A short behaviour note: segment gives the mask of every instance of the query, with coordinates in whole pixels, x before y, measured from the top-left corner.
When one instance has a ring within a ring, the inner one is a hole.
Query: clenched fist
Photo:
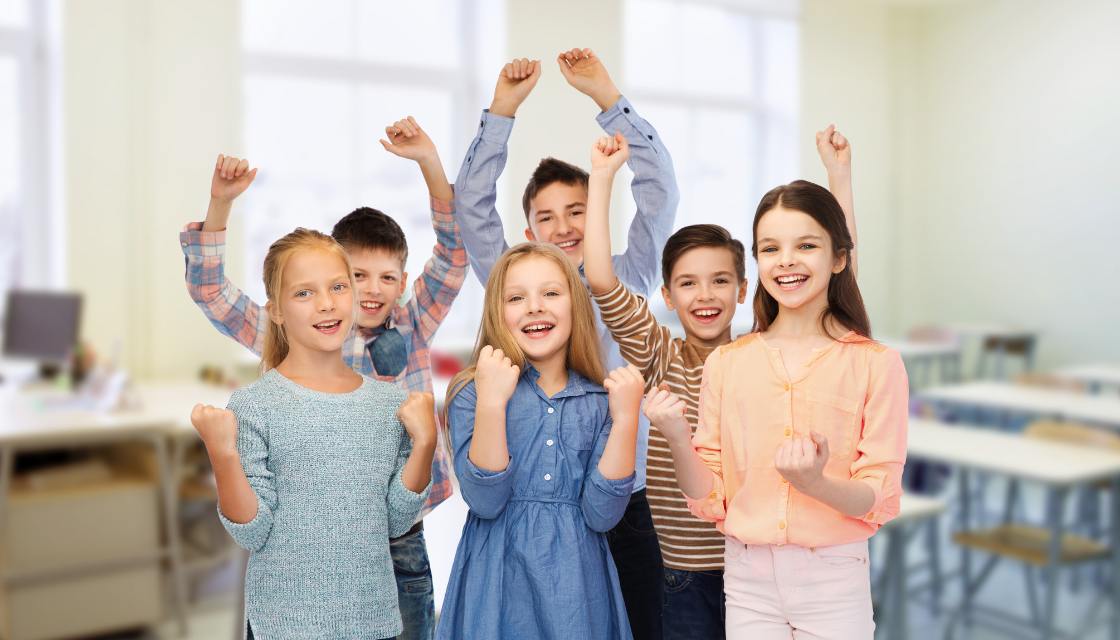
[[[431,393],[411,392],[407,397],[398,410],[397,415],[415,446],[424,446],[434,444],[436,440],[436,426],[434,408],[434,399]]]
[[[666,384],[661,384],[657,389],[651,389],[645,397],[644,412],[650,423],[656,429],[670,442],[689,442],[692,434],[691,426],[685,417],[686,403],[680,396],[671,392]]]
[[[507,403],[515,390],[520,374],[520,369],[499,349],[494,349],[491,345],[486,345],[481,349],[476,363],[475,382],[479,402],[494,405]]]
[[[796,437],[781,443],[775,455],[775,466],[778,472],[795,488],[803,492],[822,479],[824,467],[830,456],[827,438],[814,430],[809,437]]]
[[[246,190],[253,181],[257,173],[256,167],[250,170],[248,160],[219,154],[212,178],[211,195],[212,199],[227,203],[232,201]]]
[[[613,176],[629,157],[629,145],[624,136],[616,132],[614,136],[601,136],[592,147],[591,162],[593,169],[605,169]]]
[[[211,454],[227,453],[236,453],[238,427],[236,415],[231,410],[200,404],[196,404],[191,413],[191,422],[208,450]]]
[[[640,371],[633,364],[615,369],[609,373],[603,384],[608,393],[609,410],[617,425],[622,418],[630,418],[637,419],[644,390],[644,380]]]

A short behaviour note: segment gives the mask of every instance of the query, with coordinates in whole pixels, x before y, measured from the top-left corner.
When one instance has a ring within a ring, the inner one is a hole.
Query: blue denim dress
[[[446,640],[625,639],[632,638],[615,568],[604,533],[616,525],[626,509],[635,476],[608,481],[597,470],[612,426],[605,389],[570,370],[567,387],[549,398],[537,384],[538,371],[527,365],[505,412],[510,463],[498,474],[478,468],[467,458],[474,431],[476,392],[474,382],[464,386],[448,407],[455,469],[462,495],[470,509],[458,547],[439,622],[437,637]]]

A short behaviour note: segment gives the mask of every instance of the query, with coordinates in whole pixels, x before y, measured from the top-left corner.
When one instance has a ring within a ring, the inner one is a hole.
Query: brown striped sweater
[[[714,349],[697,346],[682,339],[672,337],[669,329],[658,324],[645,299],[628,290],[620,281],[615,288],[604,294],[594,296],[604,322],[619,345],[622,357],[641,370],[646,382],[646,389],[654,388],[663,382],[686,402],[686,417],[694,431],[698,422],[698,402],[705,359]],[[665,566],[688,571],[723,570],[724,537],[713,524],[698,519],[690,513],[684,496],[677,484],[669,444],[655,427],[649,430],[647,466],[647,495]]]

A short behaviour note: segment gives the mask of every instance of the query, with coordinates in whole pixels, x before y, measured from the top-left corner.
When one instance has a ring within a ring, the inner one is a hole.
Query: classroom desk
[[[175,445],[180,439],[193,436],[188,414],[196,401],[224,406],[231,391],[215,386],[189,382],[138,384],[128,396],[135,401],[137,405],[116,411],[100,412],[77,408],[71,395],[52,389],[13,390],[9,388],[0,391],[0,530],[3,525],[16,452],[56,448],[76,448],[117,442],[140,441],[151,444],[159,471],[158,482],[162,497],[162,514],[168,538],[160,550],[160,559],[167,561],[170,568],[175,614],[182,632],[186,630],[186,585],[178,527],[178,486],[182,447]]]
[[[947,342],[925,342],[883,337],[882,343],[898,352],[908,367],[908,373],[912,386],[923,386],[930,382],[930,373],[934,365],[939,366],[940,382],[959,381],[961,376],[961,360],[962,350],[960,345]]]
[[[1120,580],[1114,578],[1120,575],[1120,453],[1029,438],[972,426],[947,424],[912,417],[909,424],[908,451],[910,457],[948,464],[960,472],[961,529],[967,530],[969,526],[971,492],[968,484],[971,472],[982,472],[1006,477],[1014,483],[1024,481],[1040,484],[1047,490],[1046,526],[1050,536],[1045,569],[1053,579],[1047,581],[1043,609],[1039,612],[1041,637],[1048,640],[1053,637],[1058,587],[1057,575],[1061,540],[1066,528],[1063,516],[1066,497],[1075,489],[1105,481],[1111,482],[1111,511],[1109,541],[1112,581],[1108,597],[1110,601],[1110,639],[1120,640]],[[967,623],[971,622],[973,606],[972,599],[986,578],[984,570],[973,582],[970,548],[961,545],[961,570],[964,587],[959,615]]]
[[[1033,368],[1034,345],[1037,340],[1038,335],[1037,331],[1017,326],[994,323],[965,323],[959,322],[950,324],[946,327],[964,338],[971,339],[979,343],[980,352],[976,361],[975,378],[983,378],[986,371],[986,358],[989,353],[995,357],[995,364],[997,376],[1002,375],[1005,356],[1004,348],[1007,342],[1020,340],[1028,342],[1029,346],[1025,354],[1026,365],[1027,371]],[[999,343],[994,351],[986,352],[983,347],[990,339],[998,339]]]
[[[1120,388],[1120,364],[1102,364],[1083,365],[1064,367],[1055,371],[1054,375],[1059,378],[1084,383],[1095,393],[1099,392],[1103,386]]]
[[[1120,398],[1090,395],[1067,390],[1052,389],[999,382],[977,381],[958,385],[946,385],[923,390],[915,395],[918,399],[930,401],[938,405],[952,405],[993,409],[1036,417],[1087,423],[1120,430]]]
[[[876,599],[877,611],[882,611],[880,618],[885,618],[887,622],[876,630],[886,638],[893,640],[908,638],[908,626],[907,605],[908,595],[907,576],[909,571],[905,551],[910,538],[917,529],[945,511],[946,503],[939,499],[910,493],[902,495],[899,515],[880,529],[876,536],[886,537],[886,547],[884,569]]]

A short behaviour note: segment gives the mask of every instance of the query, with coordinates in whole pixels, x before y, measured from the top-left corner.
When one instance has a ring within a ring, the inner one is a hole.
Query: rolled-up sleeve
[[[719,523],[726,519],[727,500],[723,479],[723,451],[720,417],[722,388],[721,351],[717,348],[706,360],[702,376],[698,424],[692,440],[693,447],[706,466],[712,471],[712,489],[706,497],[695,499],[685,494],[690,511],[697,517],[706,521]]]
[[[614,528],[622,518],[627,507],[636,477],[634,472],[625,477],[617,479],[609,479],[603,476],[598,468],[612,429],[613,421],[608,417],[604,425],[597,435],[593,451],[585,477],[580,504],[585,520],[589,528],[597,532],[606,532]]]
[[[233,394],[227,407],[236,415],[238,424],[237,445],[242,466],[249,483],[257,497],[258,503],[257,513],[252,520],[246,523],[236,523],[230,520],[218,509],[219,519],[236,543],[249,551],[259,551],[267,542],[273,526],[273,515],[278,503],[273,474],[268,465],[269,451],[268,430],[259,413],[248,398],[239,391]]]
[[[861,432],[857,445],[857,455],[851,466],[851,478],[865,483],[873,490],[875,498],[872,508],[859,519],[879,527],[898,515],[902,490],[901,479],[906,456],[908,420],[908,379],[900,354],[891,350],[885,350],[873,361]]]
[[[453,397],[448,409],[448,422],[451,434],[455,471],[464,500],[475,515],[485,519],[494,519],[503,512],[512,494],[514,473],[513,469],[515,461],[511,459],[505,470],[497,472],[480,469],[469,458],[469,452],[474,433],[477,396],[474,383],[470,382]]]

